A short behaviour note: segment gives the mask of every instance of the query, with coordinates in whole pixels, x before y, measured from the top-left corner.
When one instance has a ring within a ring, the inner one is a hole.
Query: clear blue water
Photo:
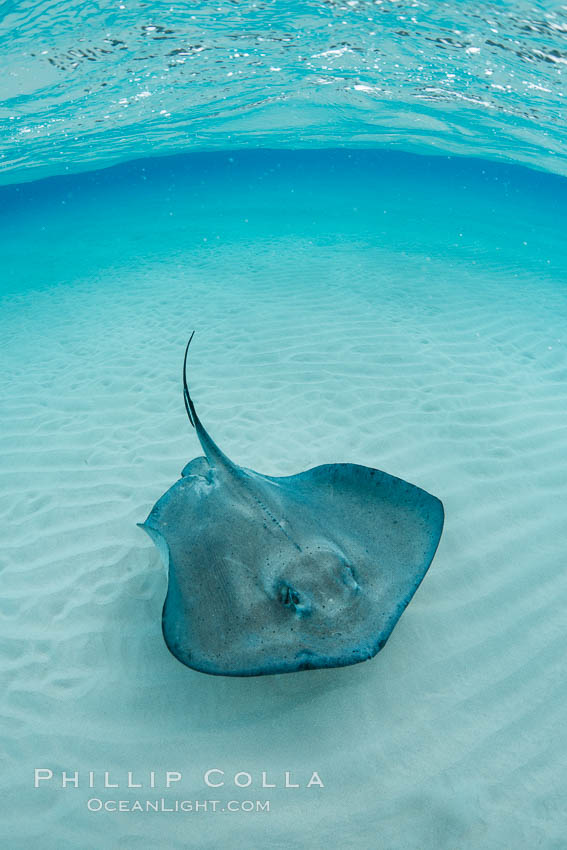
[[[0,20],[0,278],[4,428],[0,452],[1,597],[0,646],[1,801],[0,841],[11,849],[272,847],[410,850],[557,850],[564,846],[565,728],[565,567],[567,316],[567,148],[564,127],[567,11],[560,3],[274,2],[201,4],[6,2]],[[242,680],[202,676],[180,665],[165,648],[159,620],[167,582],[156,554],[136,525],[199,449],[186,420],[180,386],[182,347],[195,328],[190,381],[200,414],[214,439],[235,461],[268,474],[290,474],[321,463],[344,461],[376,466],[441,496],[448,517],[436,561],[384,650],[371,662],[346,669]],[[270,814],[94,814],[86,809],[91,789],[32,788],[34,767],[97,773],[96,797],[110,797],[98,782],[107,770],[125,786],[128,772],[182,770],[184,783],[161,798],[210,798],[201,778],[208,767],[253,773],[254,792],[232,786],[214,795],[238,800],[267,797],[256,781],[266,769],[277,781]],[[303,783],[317,769],[326,784],[312,794],[281,787],[286,769]]]
[[[0,188],[0,243],[3,257],[2,288],[7,291],[72,283],[76,278],[144,266],[163,259],[182,262],[185,250],[208,257],[227,247],[262,239],[276,244],[279,239],[313,240],[319,245],[341,245],[350,250],[353,243],[411,255],[512,270],[517,273],[559,277],[565,273],[567,250],[564,234],[567,206],[564,177],[462,158],[426,157],[382,151],[254,151],[213,152],[138,161],[91,173]],[[76,239],[82,248],[78,259]]]

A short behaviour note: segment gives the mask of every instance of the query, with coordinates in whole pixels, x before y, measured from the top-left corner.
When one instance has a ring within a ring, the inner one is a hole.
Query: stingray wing
[[[330,464],[316,467],[290,477],[269,479],[286,493],[286,501],[295,504],[294,525],[315,521],[321,529],[321,534],[334,541],[348,557],[356,582],[370,603],[367,623],[358,624],[370,639],[371,654],[375,654],[383,645],[423,579],[434,557],[443,530],[444,510],[440,500],[417,486],[378,470],[354,464]]]

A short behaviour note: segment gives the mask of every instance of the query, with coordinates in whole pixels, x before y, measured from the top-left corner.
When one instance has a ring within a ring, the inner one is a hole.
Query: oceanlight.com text
[[[241,801],[233,800],[224,801],[216,800],[168,800],[164,798],[140,800],[117,800],[113,799],[105,800],[98,798],[90,798],[87,802],[87,807],[90,812],[129,813],[129,812],[194,813],[204,812],[209,813],[258,812],[270,812],[270,800],[245,800]]]

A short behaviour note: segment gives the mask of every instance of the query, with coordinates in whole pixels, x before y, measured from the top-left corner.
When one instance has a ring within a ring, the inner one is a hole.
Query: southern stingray
[[[187,384],[187,356],[193,333],[186,347],[183,368],[183,393],[187,414],[205,454],[192,460],[182,471],[182,476],[158,501],[141,527],[152,537],[168,569],[169,580],[162,621],[164,639],[172,654],[188,667],[215,675],[250,676],[350,665],[373,657],[383,646],[421,582],[435,554],[442,531],[444,515],[441,501],[418,487],[376,469],[348,463],[325,464],[288,477],[270,477],[236,465],[214,443],[198,417]]]

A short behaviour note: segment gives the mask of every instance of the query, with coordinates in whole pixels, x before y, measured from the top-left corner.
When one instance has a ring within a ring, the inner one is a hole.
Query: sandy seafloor
[[[549,175],[480,162],[382,154],[256,152],[160,160],[0,190],[2,303],[1,590],[2,847],[77,850],[96,848],[356,848],[482,850],[564,849],[567,839],[566,613],[567,595],[567,331],[566,180]],[[350,461],[377,467],[426,488],[444,501],[447,523],[433,566],[383,651],[373,660],[350,668],[246,679],[214,678],[188,670],[168,653],[159,627],[167,579],[150,540],[136,526],[200,447],[186,419],[180,386],[182,348],[191,329],[197,329],[189,372],[196,404],[213,437],[235,461],[263,472],[286,475],[323,462]],[[108,799],[271,800],[270,813],[90,813],[85,802],[93,796]],[[171,790],[88,790],[86,771],[109,771],[121,781],[168,769],[183,771],[183,784]],[[206,790],[201,774],[212,767],[253,773],[252,788]],[[81,772],[81,788],[33,787],[34,767]],[[302,784],[317,769],[325,788],[258,788],[261,770],[281,786],[286,769]]]

